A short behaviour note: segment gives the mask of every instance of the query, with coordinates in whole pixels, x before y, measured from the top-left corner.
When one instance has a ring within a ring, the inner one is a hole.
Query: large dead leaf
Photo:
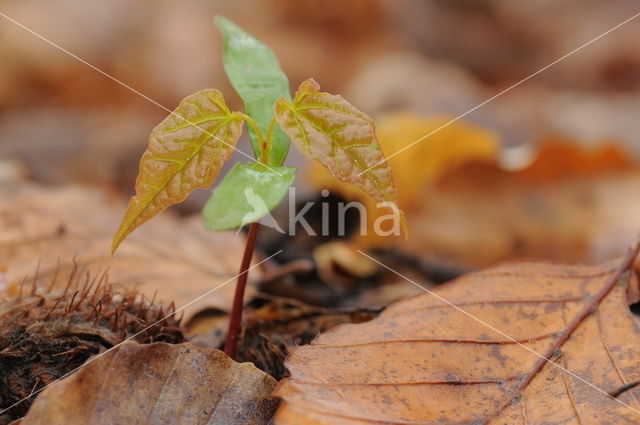
[[[198,188],[206,189],[212,184],[226,160],[232,155],[236,143],[242,131],[243,119],[242,114],[230,112],[221,93],[214,89],[205,89],[183,99],[175,110],[169,116],[153,129],[149,137],[148,147],[141,159],[138,176],[136,180],[136,195],[131,198],[124,216],[112,242],[112,251],[116,250],[125,237],[138,227],[171,205],[181,202],[194,190]]]
[[[436,290],[439,298],[426,293],[392,305],[377,318],[364,324],[339,326],[320,336],[309,345],[296,349],[286,362],[292,377],[282,382],[275,393],[286,402],[278,413],[276,422],[281,425],[360,424],[550,424],[636,424],[640,422],[640,389],[625,391],[616,401],[606,394],[640,379],[640,331],[627,305],[638,299],[638,281],[629,269],[637,249],[621,263],[608,263],[598,266],[577,266],[528,261],[508,263],[489,270],[467,275]],[[550,359],[570,374],[544,360]]]
[[[110,282],[126,288],[136,287],[150,298],[157,291],[159,300],[173,302],[180,307],[235,276],[243,248],[242,238],[229,232],[212,233],[205,230],[198,218],[177,219],[170,214],[158,217],[131,237],[129,242],[123,246],[112,260],[109,250],[111,239],[125,205],[98,188],[75,186],[48,188],[19,183],[0,188],[0,264],[7,268],[6,285],[16,285],[28,274],[33,275],[39,265],[41,279],[45,281],[54,274],[59,261],[62,276],[72,268],[74,255],[77,262],[96,273],[109,268]],[[207,306],[213,306],[226,309],[230,304],[233,294],[233,281],[186,309],[187,316]],[[260,270],[253,270],[252,276],[256,276]]]
[[[164,343],[145,345],[127,342],[98,358],[69,377],[52,385],[41,393],[25,418],[21,420],[20,425],[109,425],[118,424],[247,425],[267,424],[277,404],[269,395],[277,383],[275,379],[248,363],[236,363],[219,350],[202,349],[190,344],[171,345]]]

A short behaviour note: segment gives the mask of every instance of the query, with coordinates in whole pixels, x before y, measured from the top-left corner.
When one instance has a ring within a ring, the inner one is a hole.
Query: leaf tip
[[[214,20],[214,25],[219,31],[224,39],[235,37],[250,37],[251,39],[255,39],[241,27],[231,20],[221,15],[215,15]]]
[[[230,27],[234,26],[233,22],[227,18],[221,15],[215,15],[213,21],[215,26],[222,32],[224,32],[225,27]]]
[[[274,112],[276,115],[276,121],[279,113],[280,114],[282,113],[290,106],[290,102],[286,99],[283,97],[279,97],[274,103],[273,108]]]
[[[112,240],[111,249],[111,255],[112,257],[116,254],[115,253],[121,244],[130,232],[131,231],[123,228],[124,222],[123,220],[123,223],[121,223],[119,228],[114,236]]]
[[[312,77],[309,78],[305,80],[299,85],[298,92],[302,94],[311,93],[315,93],[320,91],[320,86],[318,82]]]
[[[116,235],[115,235],[112,241],[110,252],[112,258],[115,254],[115,253],[122,241],[122,239],[118,234]]]

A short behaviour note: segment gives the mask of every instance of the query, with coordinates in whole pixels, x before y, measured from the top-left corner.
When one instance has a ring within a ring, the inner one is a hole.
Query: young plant
[[[372,119],[355,108],[340,96],[321,92],[318,84],[312,78],[302,82],[292,101],[287,80],[272,50],[227,19],[219,16],[214,20],[223,37],[223,61],[225,70],[234,88],[244,102],[245,113],[230,111],[218,89],[205,89],[186,97],[168,117],[151,131],[147,149],[142,156],[135,188],[137,193],[130,200],[122,222],[113,239],[113,253],[129,233],[171,205],[181,202],[195,189],[210,187],[223,165],[230,157],[246,123],[255,161],[236,164],[214,190],[203,210],[205,228],[217,231],[249,226],[232,308],[225,350],[230,357],[234,357],[241,326],[244,291],[259,226],[258,222],[282,201],[295,177],[295,168],[283,166],[291,140],[304,156],[319,161],[339,180],[352,183],[379,202],[391,207],[405,231],[404,219],[396,204],[397,197],[389,165],[385,160],[376,138]],[[260,198],[262,202],[249,202],[249,192],[253,199]]]

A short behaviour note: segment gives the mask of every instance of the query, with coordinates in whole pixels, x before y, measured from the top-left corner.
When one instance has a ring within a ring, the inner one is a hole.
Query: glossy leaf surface
[[[290,99],[290,95],[288,79],[282,70],[275,55],[272,50],[231,21],[218,15],[214,21],[223,36],[223,59],[225,70],[233,86],[244,102],[247,115],[254,119],[262,133],[266,136],[273,117],[273,104],[280,97]],[[270,165],[281,165],[287,155],[289,144],[289,139],[285,133],[276,126],[273,130],[268,156]],[[256,157],[261,158],[262,148],[253,129],[249,127],[248,131]]]
[[[226,230],[236,228],[261,219],[280,203],[287,193],[288,189],[295,179],[295,168],[289,167],[272,167],[268,168],[258,163],[238,163],[214,190],[203,210],[204,225],[211,230]],[[274,226],[278,223],[264,223]]]

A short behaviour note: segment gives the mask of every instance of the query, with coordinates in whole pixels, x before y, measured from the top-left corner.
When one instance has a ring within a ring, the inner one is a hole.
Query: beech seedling
[[[181,202],[195,189],[211,187],[223,165],[230,157],[245,126],[251,142],[254,161],[236,164],[214,190],[203,210],[204,226],[214,231],[227,230],[249,225],[245,249],[231,312],[225,351],[230,357],[234,357],[241,326],[244,291],[260,220],[281,202],[295,178],[295,168],[283,166],[291,140],[305,157],[319,161],[339,180],[353,184],[377,201],[385,203],[396,213],[406,234],[403,216],[397,207],[397,196],[390,168],[383,155],[376,137],[373,120],[340,96],[322,92],[317,82],[311,78],[301,83],[292,100],[288,80],[272,50],[229,20],[219,16],[214,20],[223,37],[223,61],[226,74],[245,105],[245,113],[230,111],[221,92],[214,89],[204,89],[185,98],[170,115],[151,131],[146,151],[142,156],[135,185],[136,193],[131,199],[112,244],[112,253],[132,231],[171,205]],[[262,200],[258,209],[246,199],[248,190]]]

